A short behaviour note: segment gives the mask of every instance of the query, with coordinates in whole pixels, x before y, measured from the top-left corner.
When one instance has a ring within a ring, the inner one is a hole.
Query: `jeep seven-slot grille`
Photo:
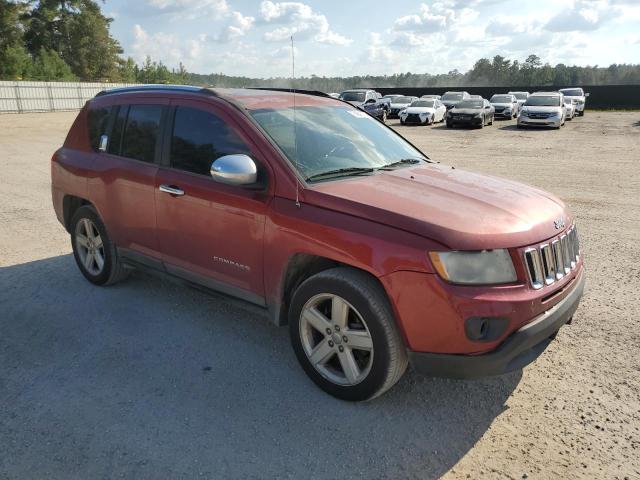
[[[559,280],[576,268],[580,255],[580,248],[577,230],[574,224],[567,232],[547,243],[534,247],[527,248],[524,253],[524,259],[529,278],[531,285],[534,289],[539,289],[546,285],[550,285]]]

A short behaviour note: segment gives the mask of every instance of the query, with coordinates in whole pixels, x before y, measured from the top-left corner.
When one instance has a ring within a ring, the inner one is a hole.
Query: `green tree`
[[[34,80],[49,81],[55,80],[62,81],[72,81],[77,79],[68,65],[55,51],[42,48],[34,60],[32,69],[29,76]]]
[[[23,28],[21,17],[24,14],[26,6],[21,3],[17,3],[5,0],[0,0],[0,79],[19,79],[24,77],[31,65],[31,58],[23,45]]]
[[[118,78],[119,55],[123,52],[118,42],[111,37],[109,30],[111,20],[103,15],[98,4],[92,0],[31,0],[32,9],[25,15],[27,26],[24,37],[27,48],[33,56],[39,55],[41,50],[54,51],[70,66],[74,74],[84,80],[110,80]]]

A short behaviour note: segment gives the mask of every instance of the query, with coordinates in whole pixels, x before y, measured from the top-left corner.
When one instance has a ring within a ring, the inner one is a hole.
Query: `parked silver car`
[[[584,114],[586,99],[589,95],[589,93],[585,93],[582,88],[565,88],[558,91],[566,97],[568,97],[573,100],[574,98],[576,101],[576,115],[583,116]]]
[[[577,112],[576,108],[577,106],[577,100],[566,96],[564,98],[564,102],[566,109],[566,120],[571,120],[576,116]]]
[[[557,92],[536,92],[529,96],[524,104],[518,120],[517,127],[520,128],[529,126],[544,127],[553,127],[558,129],[565,123],[566,117],[566,108],[564,102],[564,94]]]
[[[526,91],[509,91],[508,94],[511,94],[515,96],[518,102],[520,109],[522,109],[522,107],[526,101],[530,94],[530,92]]]
[[[495,116],[501,118],[506,118],[511,119],[517,117],[520,111],[520,107],[516,97],[511,94],[496,94],[491,97],[490,102],[495,107]]]

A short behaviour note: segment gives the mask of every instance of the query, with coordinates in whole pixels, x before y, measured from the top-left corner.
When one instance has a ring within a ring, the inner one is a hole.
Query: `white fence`
[[[82,108],[86,102],[102,90],[133,85],[131,84],[104,83],[58,82],[1,81],[0,81],[0,113],[54,112],[59,111],[76,110]]]

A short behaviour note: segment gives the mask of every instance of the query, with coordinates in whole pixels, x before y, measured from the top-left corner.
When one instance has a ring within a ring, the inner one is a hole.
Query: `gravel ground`
[[[392,391],[370,403],[350,404],[335,400],[315,388],[300,369],[289,346],[286,329],[271,326],[244,305],[142,274],[112,288],[94,288],[80,275],[71,256],[68,236],[55,218],[50,201],[49,160],[75,118],[75,113],[0,115],[0,461],[0,478],[295,478],[597,478],[640,479],[640,266],[640,113],[588,113],[557,131],[519,131],[513,121],[499,121],[483,130],[450,130],[443,127],[396,127],[437,161],[528,182],[552,191],[568,203],[577,216],[588,272],[587,290],[572,325],[565,328],[538,361],[521,372],[476,382],[432,379],[408,373]]]

